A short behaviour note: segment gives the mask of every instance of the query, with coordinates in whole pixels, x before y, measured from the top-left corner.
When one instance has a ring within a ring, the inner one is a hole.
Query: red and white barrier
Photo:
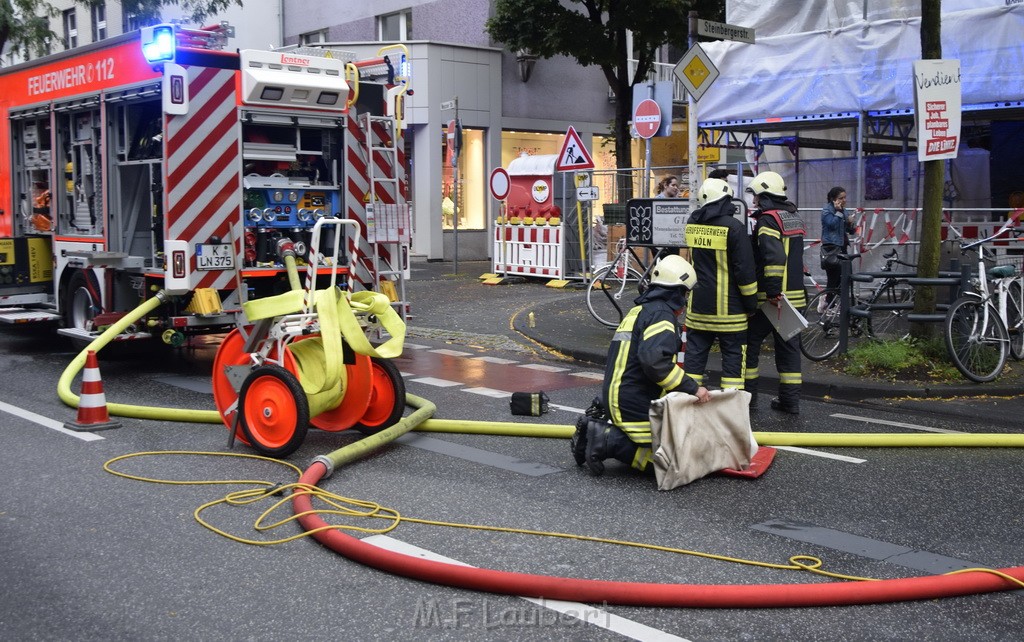
[[[563,279],[563,233],[561,226],[547,226],[495,224],[493,259],[493,272],[501,274],[544,277],[554,279]]]

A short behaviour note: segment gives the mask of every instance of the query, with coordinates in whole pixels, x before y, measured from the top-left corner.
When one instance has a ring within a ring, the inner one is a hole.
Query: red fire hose
[[[657,607],[740,608],[832,606],[931,599],[967,595],[1020,588],[1009,580],[985,571],[874,581],[805,584],[739,585],[660,584],[571,578],[529,574],[463,566],[423,559],[383,549],[331,528],[312,534],[321,544],[353,561],[401,576],[442,585],[501,594],[582,602]],[[328,470],[319,460],[306,469],[300,480],[301,484],[317,485]],[[292,498],[296,515],[313,510],[310,495],[300,494]],[[328,526],[316,513],[297,518],[307,531]],[[1024,580],[1024,566],[999,570],[1019,580]]]

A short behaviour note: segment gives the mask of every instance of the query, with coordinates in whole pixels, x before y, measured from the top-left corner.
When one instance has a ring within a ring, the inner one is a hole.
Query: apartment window
[[[319,44],[327,41],[327,31],[325,30],[316,31],[300,34],[299,41],[300,46],[307,46]]]
[[[100,3],[95,5],[91,6],[91,17],[92,41],[95,42],[105,39],[107,36],[107,29],[105,3]]]
[[[377,17],[377,36],[379,41],[403,41],[412,39],[412,17],[411,10],[403,10],[405,11],[382,15]]]
[[[64,45],[68,49],[73,48],[78,46],[78,38],[77,25],[76,10],[73,8],[63,12]]]

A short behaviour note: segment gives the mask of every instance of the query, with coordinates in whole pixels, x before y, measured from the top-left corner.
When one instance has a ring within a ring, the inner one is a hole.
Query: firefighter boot
[[[570,446],[572,454],[578,467],[582,467],[586,462],[588,422],[588,417],[585,415],[581,415],[576,422],[576,430],[570,441]]]
[[[615,428],[611,423],[590,420],[588,425],[585,452],[587,467],[592,475],[599,476],[605,471],[603,462],[606,457],[608,436]]]
[[[794,415],[799,414],[799,385],[789,384],[780,384],[779,389],[779,397],[771,401],[771,409]]]

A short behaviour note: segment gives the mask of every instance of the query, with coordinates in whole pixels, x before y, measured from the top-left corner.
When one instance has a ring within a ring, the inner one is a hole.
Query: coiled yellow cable
[[[263,480],[168,480],[129,474],[114,469],[113,464],[130,458],[167,455],[235,457],[264,461],[285,466],[299,477],[303,471],[290,463],[262,456],[238,453],[175,451],[151,451],[123,455],[107,461],[102,468],[114,475],[143,482],[180,485],[250,485],[258,487],[232,492],[223,497],[203,504],[194,511],[194,518],[204,527],[235,542],[260,546],[286,543],[326,530],[341,530],[377,534],[391,532],[402,522],[445,527],[577,540],[646,549],[772,569],[804,571],[836,579],[856,581],[877,581],[877,578],[848,575],[824,570],[822,559],[813,556],[797,555],[790,557],[787,565],[632,541],[576,534],[403,517],[398,511],[369,501],[353,499],[332,493],[315,486],[297,483],[279,484]],[[386,519],[390,523],[379,528],[357,526],[350,524],[336,524],[273,540],[258,540],[245,538],[229,533],[207,521],[201,514],[208,509],[223,504],[240,507],[248,506],[278,495],[282,496],[258,516],[253,528],[260,532],[267,532],[308,514],[331,515],[343,517]],[[272,522],[271,515],[291,500],[296,493],[307,494],[331,507],[297,514]],[[947,573],[953,574],[975,571],[989,572],[1024,587],[1024,582],[994,569],[973,568]]]

